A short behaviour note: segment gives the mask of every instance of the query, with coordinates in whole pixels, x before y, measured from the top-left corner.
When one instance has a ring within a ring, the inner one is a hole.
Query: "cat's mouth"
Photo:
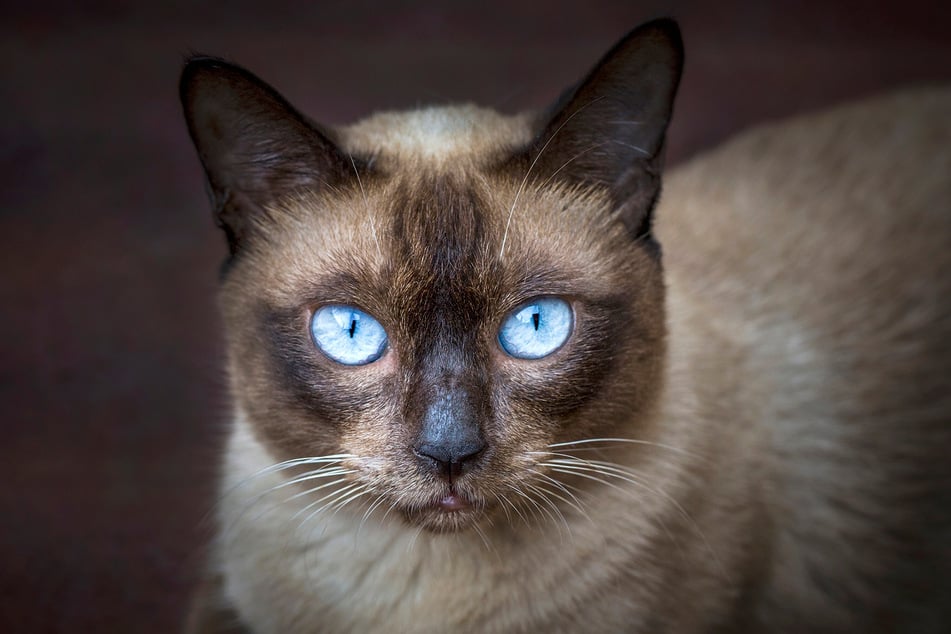
[[[451,485],[445,490],[433,496],[429,502],[421,506],[404,509],[403,514],[406,520],[412,524],[437,533],[458,532],[470,527],[478,521],[484,514],[484,504],[475,500],[469,495]]]

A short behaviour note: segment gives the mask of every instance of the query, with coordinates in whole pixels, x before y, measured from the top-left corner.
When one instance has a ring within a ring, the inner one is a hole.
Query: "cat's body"
[[[733,428],[717,459],[753,460],[761,477],[756,503],[766,509],[766,522],[752,526],[757,535],[768,535],[766,576],[756,582],[767,631],[822,631],[821,624],[839,626],[835,631],[941,631],[949,623],[951,467],[951,315],[951,89],[899,93],[754,131],[674,172],[669,176],[656,227],[665,250],[671,332],[681,320],[685,340],[711,330],[717,347],[702,339],[682,357],[698,397],[700,417],[712,428]],[[906,608],[943,605],[940,617],[926,608],[908,622]],[[751,458],[729,445],[738,440],[756,454]],[[671,333],[672,359],[677,360],[675,335]]]
[[[322,164],[319,195],[294,182],[293,193],[249,224],[233,202],[235,190],[253,199],[262,188],[236,188],[192,123],[236,257],[221,291],[237,416],[227,447],[210,591],[192,620],[193,631],[212,631],[234,617],[250,632],[480,632],[945,631],[949,622],[951,502],[951,248],[951,90],[917,91],[754,131],[668,175],[653,231],[649,226],[660,139],[637,139],[638,168],[596,191],[560,176],[590,177],[598,165],[578,162],[594,145],[552,142],[602,98],[586,95],[581,108],[573,101],[538,134],[538,120],[463,107],[383,115],[313,141],[295,160],[320,162],[329,137],[339,152]],[[340,367],[311,348],[306,321],[327,302],[354,303],[380,320],[389,335],[387,353],[366,365]],[[567,297],[575,314],[571,338],[544,358],[514,361],[494,346],[499,319],[537,295]],[[481,447],[458,471],[430,472],[426,435],[433,419],[474,423]],[[311,479],[288,484],[301,471],[273,464],[306,456],[332,456],[310,466]],[[351,182],[332,165],[342,155],[359,176]],[[295,168],[266,183],[277,190],[300,173]],[[524,145],[534,149],[518,161],[504,158]],[[444,394],[465,402],[446,414]]]

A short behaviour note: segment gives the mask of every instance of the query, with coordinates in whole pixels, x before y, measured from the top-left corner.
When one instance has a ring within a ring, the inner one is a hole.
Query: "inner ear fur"
[[[245,69],[215,57],[195,56],[187,61],[180,80],[180,94],[187,126],[205,171],[217,220],[226,233],[231,254],[238,252],[247,240],[254,224],[263,216],[266,205],[301,190],[316,190],[352,176],[354,166],[332,139],[332,134],[317,127],[296,110],[273,88]]]

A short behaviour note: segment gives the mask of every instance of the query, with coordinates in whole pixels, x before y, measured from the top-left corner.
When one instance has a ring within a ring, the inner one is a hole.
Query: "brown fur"
[[[339,131],[315,129],[250,74],[214,60],[193,62],[182,81],[186,112],[234,253],[220,292],[237,420],[225,462],[222,505],[208,610],[198,609],[189,631],[208,632],[225,604],[253,632],[437,631],[557,632],[862,631],[942,631],[947,625],[949,501],[951,318],[949,271],[951,92],[916,92],[753,132],[674,173],[652,228],[666,123],[680,65],[676,30],[664,21],[635,31],[547,115],[506,117],[470,106],[380,115]],[[465,391],[487,446],[467,471],[449,483],[424,467],[412,449],[436,394],[445,389]],[[539,296],[565,297],[575,310],[575,328],[566,345],[544,359],[525,361],[506,356],[495,341],[502,319],[524,301]],[[360,306],[384,325],[390,344],[381,359],[365,366],[343,367],[316,350],[308,324],[316,307],[334,303]],[[312,467],[259,472],[284,459],[350,453],[335,464],[350,471],[328,489],[302,494],[327,478],[286,484]],[[607,469],[579,462],[560,473],[552,452],[611,462]],[[449,491],[464,497],[467,507],[449,513],[436,504]],[[550,444],[588,439],[636,439],[554,448]],[[330,509],[307,517],[317,498],[329,499]]]

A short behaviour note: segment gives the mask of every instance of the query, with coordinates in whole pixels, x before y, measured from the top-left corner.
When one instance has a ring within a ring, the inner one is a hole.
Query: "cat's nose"
[[[438,395],[426,409],[414,452],[424,466],[435,470],[438,475],[451,481],[471,469],[486,449],[486,444],[482,436],[476,407],[467,393],[463,390],[450,390]]]
[[[452,480],[457,478],[470,469],[485,449],[485,443],[480,440],[469,444],[459,445],[450,445],[431,443],[425,443],[418,446],[415,450],[416,455],[425,463],[432,467],[441,477]]]

